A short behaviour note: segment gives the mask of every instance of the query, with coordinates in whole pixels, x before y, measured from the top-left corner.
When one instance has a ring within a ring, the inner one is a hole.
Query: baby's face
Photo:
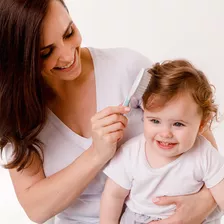
[[[202,118],[202,114],[200,114],[198,106],[190,95],[186,93],[184,93],[174,98],[166,104],[161,108],[155,108],[148,110],[144,110],[144,132],[147,144],[146,145],[146,149],[153,150],[153,153],[160,157],[166,157],[171,159],[174,159],[183,153],[189,150],[193,146],[195,141],[198,134],[201,123]]]

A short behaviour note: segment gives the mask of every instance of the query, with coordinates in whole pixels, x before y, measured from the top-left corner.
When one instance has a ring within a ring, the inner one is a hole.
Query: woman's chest
[[[55,105],[53,109],[54,114],[57,116],[60,121],[72,131],[77,134],[83,137],[87,138],[91,137],[91,119],[95,114],[97,110],[96,88],[95,87],[92,82],[92,85],[88,85],[84,88],[73,92],[67,96],[66,100],[61,101],[59,100]]]

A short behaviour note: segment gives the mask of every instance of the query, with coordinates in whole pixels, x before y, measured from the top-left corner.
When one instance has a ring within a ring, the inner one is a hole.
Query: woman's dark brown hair
[[[212,88],[203,72],[197,69],[189,62],[185,60],[174,60],[172,61],[166,61],[162,63],[156,63],[152,68],[147,71],[151,74],[151,79],[147,88],[143,96],[143,105],[146,110],[155,107],[161,107],[165,105],[171,99],[179,94],[186,92],[190,94],[199,107],[200,112],[202,112],[202,119],[210,124],[215,117],[217,120],[217,105],[214,104],[214,96]]]
[[[0,0],[0,148],[1,152],[8,143],[12,144],[13,150],[12,160],[4,168],[15,168],[19,171],[29,166],[32,162],[34,156],[42,157],[42,144],[37,138],[37,136],[43,128],[46,120],[47,108],[47,100],[45,94],[46,85],[41,74],[40,43],[40,39],[42,23],[46,15],[50,0]],[[63,0],[59,0],[65,6]]]

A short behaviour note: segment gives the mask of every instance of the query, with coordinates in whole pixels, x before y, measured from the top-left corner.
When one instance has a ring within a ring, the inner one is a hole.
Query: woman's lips
[[[74,56],[74,60],[72,64],[71,63],[70,67],[66,68],[62,68],[56,67],[53,69],[61,72],[69,72],[70,71],[76,66],[77,62],[76,53],[77,55],[77,51],[76,49]]]

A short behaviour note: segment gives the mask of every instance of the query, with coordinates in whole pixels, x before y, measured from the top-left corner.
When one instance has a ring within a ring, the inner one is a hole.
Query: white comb
[[[129,106],[130,101],[132,97],[133,96],[134,96],[138,99],[142,99],[142,97],[144,93],[148,86],[150,79],[151,76],[150,75],[148,72],[148,69],[144,69],[142,68],[138,74],[128,94],[128,95],[123,103],[123,106]]]

